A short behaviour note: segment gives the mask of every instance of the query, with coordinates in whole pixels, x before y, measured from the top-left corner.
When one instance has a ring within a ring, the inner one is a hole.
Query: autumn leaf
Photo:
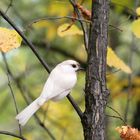
[[[132,26],[132,31],[136,37],[140,38],[140,19],[136,19],[138,20],[133,21]]]
[[[117,127],[116,129],[119,133],[121,138],[123,139],[121,140],[140,140],[140,131],[139,133],[138,129],[130,127],[131,126],[120,126],[122,127]]]
[[[66,23],[58,27],[57,32],[58,35],[61,37],[64,37],[64,36],[69,36],[69,35],[83,35],[83,32],[76,25],[72,25],[71,28],[67,29],[70,26],[70,24]],[[66,29],[67,29],[67,30]]]
[[[76,5],[81,12],[84,18],[88,20],[91,20],[91,12],[92,11],[88,10],[78,3]]]
[[[16,48],[20,47],[22,39],[19,35],[15,30],[8,29],[6,28],[0,27],[0,51],[5,52],[7,52],[15,48]]]
[[[137,15],[140,16],[140,8],[139,6],[136,10]]]
[[[107,52],[107,62],[108,66],[112,67],[112,66],[118,69],[122,69],[121,70],[127,73],[131,73],[132,72],[129,66],[126,65],[115,53],[110,47],[108,47]]]

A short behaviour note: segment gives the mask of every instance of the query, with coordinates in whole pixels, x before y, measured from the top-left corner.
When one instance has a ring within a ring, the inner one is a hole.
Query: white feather
[[[35,100],[21,112],[16,116],[16,118],[19,122],[19,125],[20,123],[23,127],[26,123],[30,118],[41,106],[42,105],[43,105],[45,101],[43,100],[41,99],[43,98],[38,97],[40,98],[38,98]]]

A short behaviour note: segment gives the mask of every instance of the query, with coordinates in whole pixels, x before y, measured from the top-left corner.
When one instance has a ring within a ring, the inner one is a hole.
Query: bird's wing
[[[62,98],[68,94],[74,86],[76,82],[77,78],[76,75],[70,74],[72,73],[68,74],[70,73],[65,73],[61,71],[58,69],[53,69],[53,70],[50,74],[45,84],[40,97],[41,97],[47,101],[47,100],[52,99],[52,98],[57,96],[61,94],[61,96]]]
[[[57,73],[57,71],[52,71],[47,80],[45,84],[41,94],[40,97],[45,99],[47,100],[52,99],[52,98],[57,96],[61,94],[67,90],[69,89],[65,86],[62,85],[64,85],[63,81],[63,77],[60,76],[60,73]]]
[[[65,89],[67,90],[64,90],[60,93],[58,93],[60,94],[54,97],[50,99],[53,101],[58,101],[67,96],[71,91],[71,89]]]

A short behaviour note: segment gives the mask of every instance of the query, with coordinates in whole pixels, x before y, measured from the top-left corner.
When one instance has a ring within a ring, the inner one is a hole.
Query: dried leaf
[[[60,37],[69,36],[69,35],[83,35],[83,32],[76,25],[73,25],[70,27],[70,24],[66,23],[58,27],[58,29],[57,29],[57,33]],[[69,29],[66,28],[70,27]],[[67,30],[66,29],[67,29]]]
[[[140,132],[135,128],[133,128],[129,126],[120,126],[122,127],[117,127],[116,129],[119,133],[121,138],[123,139],[121,140],[140,140]]]
[[[91,20],[91,11],[86,9],[86,8],[81,5],[78,3],[76,5],[81,12],[84,18],[88,20]]]
[[[111,68],[112,66],[118,69],[120,69],[125,72],[127,73],[131,73],[132,72],[129,66],[126,65],[115,53],[110,47],[108,47],[107,52],[107,63]]]
[[[15,30],[11,30],[6,28],[0,27],[0,51],[5,52],[7,52],[11,50],[12,49],[20,47],[22,39],[19,35]]]
[[[132,31],[136,37],[140,38],[140,19],[135,20],[132,24]]]

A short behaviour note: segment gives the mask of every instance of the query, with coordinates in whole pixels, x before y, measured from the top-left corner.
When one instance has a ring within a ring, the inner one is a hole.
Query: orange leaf
[[[122,127],[117,127],[116,129],[119,133],[122,140],[140,140],[140,131],[138,131],[138,129],[130,127],[131,126],[120,126]]]

